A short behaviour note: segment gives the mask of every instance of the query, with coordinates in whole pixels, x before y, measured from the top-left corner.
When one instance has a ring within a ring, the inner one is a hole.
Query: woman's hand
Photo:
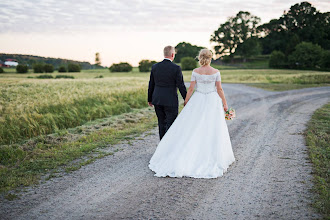
[[[225,112],[228,111],[228,107],[227,104],[224,104],[223,107]]]

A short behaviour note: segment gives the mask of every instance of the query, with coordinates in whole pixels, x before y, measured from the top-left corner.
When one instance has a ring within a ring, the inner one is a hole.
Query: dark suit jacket
[[[165,59],[160,62],[153,65],[151,71],[148,92],[148,102],[152,102],[153,105],[159,105],[177,107],[178,105],[178,99],[177,88],[178,88],[184,100],[186,97],[187,91],[184,84],[182,72],[181,67],[171,62],[170,60]]]

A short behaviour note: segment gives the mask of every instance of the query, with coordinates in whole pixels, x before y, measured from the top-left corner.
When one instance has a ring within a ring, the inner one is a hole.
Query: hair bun
[[[203,66],[210,64],[213,55],[211,51],[207,49],[202,49],[199,54],[199,57],[198,55],[200,65]]]

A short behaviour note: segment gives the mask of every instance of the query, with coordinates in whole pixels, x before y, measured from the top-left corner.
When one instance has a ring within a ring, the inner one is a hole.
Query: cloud
[[[9,32],[63,32],[107,30],[108,31],[117,30],[122,31],[126,30],[145,31],[195,31],[209,32],[213,30],[230,16],[234,16],[239,10],[249,11],[262,18],[262,22],[266,22],[273,18],[277,18],[295,2],[290,0],[274,0],[270,2],[261,0],[227,0],[223,1],[217,0],[169,0],[165,1],[143,0],[109,0],[105,1],[99,0],[82,0],[78,1],[74,0],[59,1],[51,0],[2,0],[0,4],[0,13],[1,17],[0,29],[0,33]],[[325,0],[315,1],[316,6],[319,5],[329,11],[330,6]]]

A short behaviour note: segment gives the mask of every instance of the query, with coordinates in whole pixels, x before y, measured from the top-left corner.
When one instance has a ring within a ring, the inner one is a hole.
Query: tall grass
[[[0,102],[0,144],[11,144],[29,138],[44,134],[52,133],[60,129],[74,127],[82,124],[87,121],[112,115],[117,115],[125,112],[129,112],[133,109],[137,109],[147,107],[147,84],[146,79],[130,77],[131,78],[121,77],[123,78],[99,79],[87,80],[83,79],[77,80],[47,80],[41,81],[31,80],[26,82],[13,84],[0,84],[1,93]]]

